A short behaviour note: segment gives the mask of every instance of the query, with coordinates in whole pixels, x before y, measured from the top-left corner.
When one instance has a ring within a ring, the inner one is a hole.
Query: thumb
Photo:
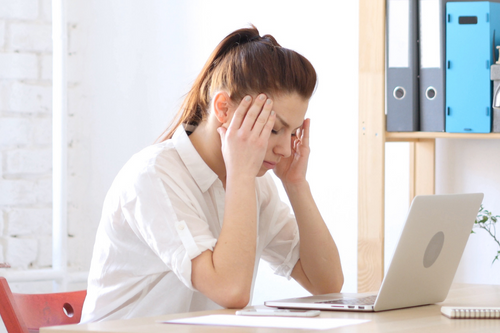
[[[226,132],[227,129],[221,126],[217,128],[217,132],[218,132],[221,138],[221,141],[224,141],[225,140],[225,136]]]

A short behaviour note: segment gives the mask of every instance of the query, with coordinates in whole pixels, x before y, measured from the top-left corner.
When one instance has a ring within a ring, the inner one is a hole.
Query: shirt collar
[[[172,138],[173,143],[181,159],[186,166],[191,175],[201,190],[203,192],[207,191],[218,178],[217,174],[206,164],[197,151],[190,140],[183,125],[182,125],[177,128]]]

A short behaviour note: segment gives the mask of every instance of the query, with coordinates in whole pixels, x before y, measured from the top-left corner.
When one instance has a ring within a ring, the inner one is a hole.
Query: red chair
[[[0,313],[8,333],[25,333],[38,332],[40,327],[70,324],[76,324],[80,322],[82,311],[83,303],[86,296],[86,290],[71,292],[67,292],[47,294],[24,294],[12,293],[7,281],[4,277],[0,277]]]

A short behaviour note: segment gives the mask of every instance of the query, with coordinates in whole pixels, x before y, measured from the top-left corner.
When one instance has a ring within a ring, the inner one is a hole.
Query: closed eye
[[[274,129],[270,132],[273,134],[279,134],[277,133],[281,130],[274,130]],[[291,136],[294,137],[296,136],[296,131],[295,131],[291,133]]]

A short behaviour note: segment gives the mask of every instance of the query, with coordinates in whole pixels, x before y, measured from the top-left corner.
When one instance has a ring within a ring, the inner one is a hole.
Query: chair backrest
[[[40,327],[70,324],[76,324],[80,322],[84,300],[86,296],[86,290],[72,292],[68,292],[45,294],[22,294],[12,293],[7,281],[4,277],[0,277],[0,313],[8,333],[22,333],[37,332]]]

